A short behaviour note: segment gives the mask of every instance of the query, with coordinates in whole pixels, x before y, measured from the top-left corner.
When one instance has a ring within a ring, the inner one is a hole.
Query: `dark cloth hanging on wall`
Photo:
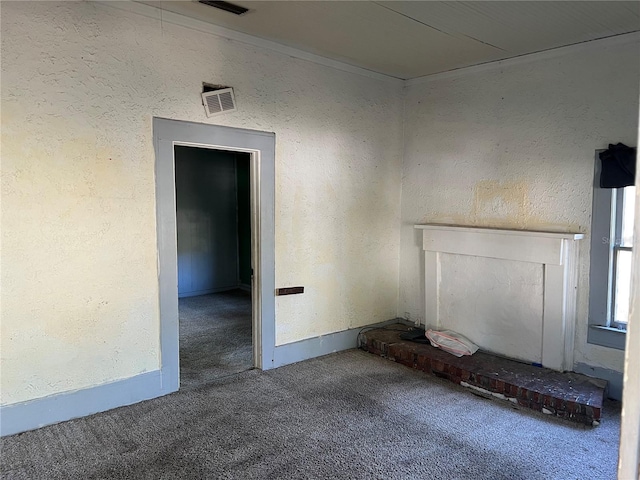
[[[635,180],[637,149],[629,147],[619,142],[617,145],[610,144],[608,149],[598,154],[602,164],[600,179],[600,188],[619,188],[634,185]]]

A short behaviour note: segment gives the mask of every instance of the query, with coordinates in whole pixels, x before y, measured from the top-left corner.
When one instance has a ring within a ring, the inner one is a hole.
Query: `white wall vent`
[[[202,93],[202,97],[207,117],[210,117],[225,113],[231,112],[237,110],[233,90],[233,88],[225,88],[223,89],[215,90]]]

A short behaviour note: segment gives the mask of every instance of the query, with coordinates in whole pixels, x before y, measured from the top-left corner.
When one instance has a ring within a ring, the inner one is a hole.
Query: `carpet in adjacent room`
[[[231,291],[179,299],[180,380],[181,389],[198,387],[221,377],[249,369],[253,367],[252,340],[251,294],[242,290]]]

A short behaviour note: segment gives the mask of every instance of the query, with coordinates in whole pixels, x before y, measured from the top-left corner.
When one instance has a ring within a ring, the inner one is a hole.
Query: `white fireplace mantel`
[[[539,264],[543,266],[543,308],[541,348],[542,365],[555,370],[562,371],[573,369],[573,351],[576,309],[577,257],[577,241],[583,239],[584,235],[577,233],[562,233],[463,227],[439,225],[415,225],[416,229],[422,230],[425,255],[425,325],[441,327],[439,315],[440,275],[440,253],[500,259]]]

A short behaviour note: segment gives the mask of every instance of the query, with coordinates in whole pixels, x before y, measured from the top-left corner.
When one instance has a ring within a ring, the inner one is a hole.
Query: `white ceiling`
[[[255,1],[231,0],[235,4],[251,9],[245,15],[238,16],[189,0],[176,1],[142,1],[160,8],[369,70],[403,79],[409,79],[459,68],[640,30],[640,1],[382,1]]]

